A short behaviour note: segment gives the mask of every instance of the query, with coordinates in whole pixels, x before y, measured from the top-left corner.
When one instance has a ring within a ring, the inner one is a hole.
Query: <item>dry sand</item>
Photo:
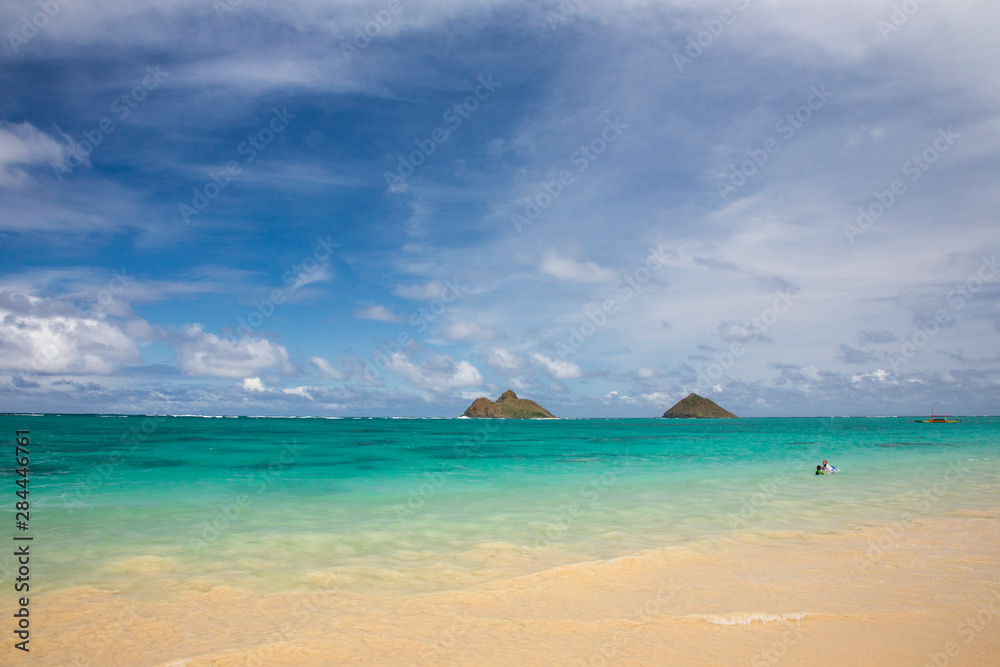
[[[842,533],[757,535],[641,552],[612,560],[554,567],[525,576],[506,577],[457,590],[424,594],[402,594],[329,591],[261,594],[215,586],[203,580],[178,580],[174,590],[141,598],[92,588],[57,591],[32,599],[31,665],[725,665],[1000,665],[1000,511],[957,512],[947,518],[900,524],[871,525]]]

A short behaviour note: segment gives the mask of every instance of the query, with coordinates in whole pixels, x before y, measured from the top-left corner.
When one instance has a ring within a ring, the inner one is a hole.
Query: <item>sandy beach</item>
[[[161,594],[134,597],[88,587],[56,591],[37,598],[37,644],[33,644],[33,663],[48,665],[460,665],[996,665],[1000,645],[1000,511],[959,511],[943,519],[875,524],[839,532],[744,534],[682,547],[648,550],[605,561],[573,564],[431,594],[347,593],[333,589],[262,594],[190,579]]]

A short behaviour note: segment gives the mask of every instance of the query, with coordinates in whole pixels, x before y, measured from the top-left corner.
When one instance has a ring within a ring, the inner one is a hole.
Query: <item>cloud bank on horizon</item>
[[[999,4],[988,2],[725,0],[719,2],[562,0],[557,2],[359,0],[352,2],[221,0],[116,3],[15,0],[0,7],[2,96],[0,115],[0,387],[6,412],[456,416],[474,398],[512,388],[562,416],[655,416],[693,390],[744,416],[952,412],[997,414],[1000,403],[1000,235],[1000,79]]]

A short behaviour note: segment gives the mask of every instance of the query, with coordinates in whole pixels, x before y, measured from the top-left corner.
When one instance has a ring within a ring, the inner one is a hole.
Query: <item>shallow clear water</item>
[[[959,424],[920,424],[909,418],[686,420],[565,420],[539,421],[53,416],[0,415],[0,433],[13,464],[14,430],[31,430],[31,500],[35,583],[41,591],[81,585],[139,591],[223,584],[261,590],[334,588],[409,591],[452,588],[551,565],[616,556],[646,548],[687,545],[708,539],[795,539],[796,534],[844,530],[862,524],[943,515],[958,508],[1000,507],[1000,418],[963,418]],[[10,464],[0,470],[11,500],[6,509],[12,524],[15,477]],[[843,472],[819,478],[813,474],[821,459],[828,459]]]

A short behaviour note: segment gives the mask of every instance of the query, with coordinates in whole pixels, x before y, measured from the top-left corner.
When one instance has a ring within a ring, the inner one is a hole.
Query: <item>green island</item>
[[[692,393],[682,399],[664,413],[662,418],[738,418],[738,416],[724,409],[714,402],[695,393]]]
[[[495,402],[485,397],[479,397],[466,409],[462,416],[470,418],[523,419],[556,418],[553,414],[532,400],[518,398],[512,390],[506,390]]]

